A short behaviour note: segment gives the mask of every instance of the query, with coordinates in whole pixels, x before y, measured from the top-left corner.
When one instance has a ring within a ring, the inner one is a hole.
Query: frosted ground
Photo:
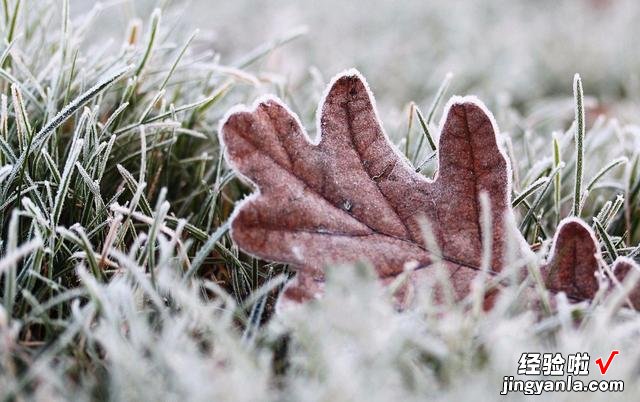
[[[506,139],[514,166],[514,196],[529,188],[532,194],[516,210],[517,224],[538,253],[533,265],[543,262],[558,221],[570,212],[575,162],[572,79],[579,72],[584,83],[588,122],[585,146],[585,183],[610,166],[592,186],[581,217],[588,223],[596,215],[612,215],[607,237],[620,255],[635,255],[640,238],[639,120],[640,58],[635,41],[640,33],[640,3],[633,1],[409,1],[397,2],[191,1],[106,1],[98,13],[92,1],[70,0],[70,20],[64,19],[65,2],[24,0],[15,12],[16,1],[2,2],[0,24],[3,36],[0,90],[4,95],[0,173],[1,220],[0,393],[1,400],[176,400],[281,401],[497,400],[503,376],[514,375],[522,351],[589,352],[593,359],[621,350],[607,376],[625,381],[624,393],[547,394],[549,400],[638,400],[640,315],[625,308],[621,293],[589,305],[571,305],[560,296],[556,313],[537,314],[527,310],[519,287],[510,287],[492,312],[468,312],[478,294],[457,305],[434,305],[426,291],[413,310],[398,313],[366,267],[336,267],[330,271],[325,299],[280,317],[269,318],[274,295],[288,273],[286,266],[256,261],[239,252],[227,235],[225,223],[235,203],[251,190],[237,181],[222,162],[216,136],[217,122],[233,103],[251,103],[259,94],[276,93],[290,105],[312,132],[316,105],[329,78],[345,68],[357,67],[370,82],[388,132],[401,149],[414,146],[422,131],[415,121],[409,128],[410,101],[427,112],[447,72],[453,73],[446,95],[474,93],[492,109]],[[566,166],[551,187],[531,185],[552,175],[554,135]],[[43,139],[44,153],[25,151],[32,135]],[[422,172],[432,174],[436,161],[428,161]],[[602,377],[593,365],[589,380]],[[432,121],[438,122],[442,109],[437,107]]]

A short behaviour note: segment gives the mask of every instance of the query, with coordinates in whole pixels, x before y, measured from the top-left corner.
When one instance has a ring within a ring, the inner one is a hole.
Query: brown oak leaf
[[[299,272],[284,290],[284,301],[301,301],[321,295],[324,267],[329,264],[365,260],[372,264],[385,282],[402,272],[408,262],[416,264],[416,272],[430,265],[433,256],[425,245],[420,223],[425,219],[430,222],[457,295],[464,297],[481,264],[482,242],[479,195],[483,192],[488,195],[493,233],[490,272],[501,272],[506,241],[506,215],[510,214],[511,174],[509,163],[499,145],[496,125],[491,114],[480,101],[472,97],[454,97],[445,108],[439,141],[439,169],[435,179],[431,180],[418,173],[389,140],[379,120],[372,95],[363,77],[353,69],[335,77],[319,107],[316,142],[309,138],[296,115],[277,99],[272,97],[261,99],[250,109],[241,106],[232,109],[221,123],[220,140],[224,147],[226,160],[240,175],[257,186],[258,191],[241,202],[232,216],[231,237],[242,250],[261,259],[289,263]],[[521,238],[517,240],[524,247],[527,243]]]
[[[600,284],[608,282],[609,289],[615,289],[610,279],[602,272],[601,268],[605,263],[602,258],[599,244],[592,229],[578,218],[565,218],[559,225],[555,235],[548,263],[542,270],[546,286],[550,290],[554,292],[563,292],[573,300],[592,300],[599,289]],[[611,271],[619,282],[623,282],[630,270],[640,269],[634,261],[625,257],[618,257],[613,263]],[[634,307],[640,310],[640,284],[637,284],[627,296]]]
[[[626,278],[632,271],[640,271],[640,266],[633,260],[629,258],[623,257],[619,257],[615,262],[612,267],[612,271],[617,280],[622,283]],[[640,282],[637,282],[635,285],[627,295],[628,298],[632,305],[635,309],[640,310]]]
[[[559,225],[555,234],[548,264],[543,268],[543,272],[546,277],[545,282],[548,289],[558,292],[563,291],[570,297],[578,300],[593,299],[599,287],[597,275],[600,269],[601,256],[598,244],[592,229],[577,218],[565,218]]]

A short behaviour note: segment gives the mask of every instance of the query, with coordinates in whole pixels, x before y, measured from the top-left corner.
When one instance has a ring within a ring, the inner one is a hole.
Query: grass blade
[[[574,191],[574,199],[572,215],[580,216],[581,211],[582,189],[583,175],[584,153],[585,120],[584,109],[584,100],[582,82],[578,73],[574,77],[574,83],[575,113],[576,129],[575,133],[576,155],[575,180]]]

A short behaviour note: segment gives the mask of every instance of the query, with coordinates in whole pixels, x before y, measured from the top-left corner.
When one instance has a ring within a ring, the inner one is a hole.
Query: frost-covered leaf
[[[620,282],[624,282],[628,275],[630,275],[632,271],[636,271],[640,272],[640,266],[631,259],[623,257],[619,257],[615,262],[612,267],[612,271],[616,278]],[[636,283],[627,296],[634,308],[640,310],[640,283]]]
[[[607,283],[610,290],[614,288],[607,275],[602,274],[600,267],[604,265],[598,242],[592,229],[579,219],[575,218],[566,218],[560,223],[556,232],[548,263],[543,269],[546,285],[549,290],[556,292],[563,292],[575,300],[586,300],[593,299],[599,289],[600,283]],[[624,257],[618,257],[613,264],[611,270],[619,282],[623,282],[626,277],[632,270],[640,268],[632,259]],[[640,309],[640,284],[636,284],[627,295],[635,309]]]
[[[365,260],[372,264],[380,277],[387,280],[400,274],[409,262],[415,263],[414,278],[433,261],[432,251],[425,246],[421,224],[425,219],[430,222],[441,253],[439,257],[449,272],[458,298],[465,296],[482,263],[483,239],[479,195],[486,192],[490,207],[491,239],[490,273],[500,272],[504,265],[503,257],[507,242],[505,218],[510,212],[510,167],[498,144],[497,128],[490,113],[478,99],[470,97],[453,97],[445,109],[439,143],[439,169],[435,180],[428,179],[416,171],[389,140],[380,123],[371,92],[358,72],[349,70],[334,79],[319,109],[318,131],[320,135],[316,143],[310,140],[296,116],[280,101],[274,98],[261,99],[252,109],[234,108],[222,122],[220,133],[227,161],[240,174],[255,184],[260,189],[237,206],[231,225],[231,236],[241,249],[262,259],[288,263],[298,269],[298,277],[286,288],[285,297],[298,302],[318,295],[322,289],[323,269],[327,264]],[[515,241],[524,246],[522,237]]]
[[[560,223],[555,235],[549,261],[544,270],[546,274],[546,285],[548,289],[555,291],[563,291],[570,297],[581,300],[593,298],[598,289],[598,280],[596,276],[601,258],[599,247],[594,233],[588,226],[578,219],[574,218],[567,218]]]

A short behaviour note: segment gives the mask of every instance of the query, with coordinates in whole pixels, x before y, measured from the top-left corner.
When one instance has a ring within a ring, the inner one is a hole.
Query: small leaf
[[[609,277],[600,274],[600,266],[603,262],[599,245],[591,228],[577,218],[566,218],[560,224],[556,232],[549,262],[543,269],[543,273],[546,277],[546,285],[548,289],[557,292],[563,291],[570,297],[577,300],[593,299],[599,287],[599,283],[609,283],[608,289],[614,288]],[[614,262],[611,270],[618,281],[623,282],[626,277],[632,270],[640,268],[633,260],[627,257],[617,257]],[[640,310],[640,283],[636,283],[629,292],[628,297],[634,307]]]
[[[616,278],[619,282],[623,282],[632,271],[636,271],[640,272],[640,267],[632,259],[624,257],[619,257],[615,262],[612,267],[612,271]],[[631,302],[634,308],[640,310],[640,283],[636,282],[631,290],[627,296]]]
[[[558,292],[563,291],[570,297],[580,300],[593,299],[598,289],[598,281],[596,274],[599,269],[599,263],[602,259],[596,238],[591,228],[578,219],[574,218],[565,218],[559,225],[555,235],[549,261],[543,271],[546,276],[546,285],[548,289]]]

